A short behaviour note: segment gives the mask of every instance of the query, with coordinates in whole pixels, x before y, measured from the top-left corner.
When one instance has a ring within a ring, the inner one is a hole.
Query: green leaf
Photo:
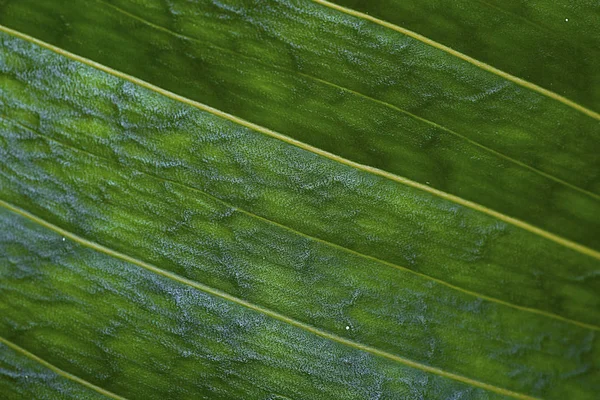
[[[542,1],[526,6],[512,2],[450,2],[441,9],[438,1],[314,1],[0,0],[0,392],[7,398],[403,399],[514,398],[593,399],[600,390],[600,179],[598,63],[598,4]],[[549,42],[547,30],[560,40]]]

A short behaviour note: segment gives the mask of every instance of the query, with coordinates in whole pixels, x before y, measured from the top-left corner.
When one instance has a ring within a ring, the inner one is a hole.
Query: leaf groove
[[[292,233],[323,244],[325,245],[389,267],[413,274],[422,278],[433,281],[452,289],[475,297],[506,306],[525,312],[529,312],[558,320],[584,328],[593,330],[600,331],[600,327],[595,325],[564,317],[560,315],[548,312],[535,308],[522,306],[473,291],[457,286],[438,278],[375,257],[351,249],[347,247],[312,236],[288,226],[277,222],[246,210],[207,192],[182,182],[180,182],[137,169],[131,169],[134,171],[159,180],[165,182],[177,185],[199,193],[226,206],[234,209],[250,217],[286,230]],[[34,129],[0,115],[0,119],[13,123],[39,136],[64,146],[110,162],[113,161],[105,157],[88,151],[42,134]]]
[[[299,148],[353,168],[367,172],[428,193],[446,200],[488,215],[504,222],[525,230],[558,244],[596,259],[600,259],[600,252],[527,223],[476,203],[394,174],[389,172],[352,161],[324,150],[320,149],[284,135],[209,106],[189,99],[151,84],[142,80],[83,57],[74,54],[30,36],[1,25],[0,31],[38,45],[63,56],[82,63],[160,94],[172,99],[220,117],[247,128],[274,138]]]
[[[2,343],[14,350],[37,362],[61,376],[65,378],[78,383],[107,397],[117,400],[127,400],[127,398],[118,395],[91,383],[82,378],[78,377],[55,366],[23,348],[0,336],[0,343]]]
[[[44,220],[20,208],[0,199],[0,206],[52,231],[57,233],[83,246],[117,259],[136,265],[149,271],[182,284],[229,301],[301,329],[313,334],[358,350],[366,352],[417,369],[499,394],[523,400],[534,400],[538,398],[496,386],[414,361],[346,338],[320,329],[313,326],[229,294],[220,290],[180,276],[128,255],[114,250],[79,236]],[[119,397],[112,397],[118,399],[124,399]],[[75,379],[81,379],[70,375]]]
[[[435,122],[419,116],[385,101],[380,100],[359,92],[316,77],[312,75],[289,69],[282,66],[265,63],[256,57],[250,56],[212,44],[207,44],[196,38],[185,35],[156,24],[122,9],[104,0],[95,0],[99,3],[114,10],[151,27],[177,37],[199,43],[207,47],[213,48],[251,60],[257,63],[271,68],[275,68],[307,78],[342,91],[348,92],[396,111],[429,125],[442,130],[486,151],[538,174],[598,200],[600,200],[600,195],[579,187],[564,180],[542,171],[525,163],[511,157],[471,139],[466,136]]]
[[[540,94],[562,103],[596,120],[600,120],[600,114],[581,105],[567,98],[521,78],[512,75],[462,53],[417,33],[388,22],[349,8],[344,7],[326,0],[310,0],[312,1],[345,14],[369,21],[389,29],[399,32],[463,60],[480,68]]]

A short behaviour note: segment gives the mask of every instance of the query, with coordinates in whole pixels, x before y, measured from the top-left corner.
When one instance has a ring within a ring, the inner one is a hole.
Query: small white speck
[[[346,326],[345,329],[348,330],[351,328],[348,326]]]
[[[570,20],[567,18],[564,20],[567,22]]]
[[[67,239],[64,237],[63,236],[62,241],[65,241]]]

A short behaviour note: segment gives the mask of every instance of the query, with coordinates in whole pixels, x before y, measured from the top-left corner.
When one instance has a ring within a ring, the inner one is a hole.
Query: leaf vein
[[[401,271],[410,273],[425,279],[430,280],[454,290],[485,300],[526,312],[529,312],[558,320],[584,328],[593,330],[600,331],[600,327],[595,325],[568,318],[554,313],[531,307],[526,307],[473,291],[460,287],[438,278],[414,270],[349,248],[305,233],[288,226],[246,210],[203,190],[185,183],[167,178],[135,168],[131,170],[164,182],[174,184],[187,189],[191,190],[238,211],[250,217],[288,231],[294,234],[339,250]],[[13,120],[0,115],[0,119],[17,125],[41,137],[77,151],[105,160],[110,163],[114,162],[108,158],[45,135],[32,128]]]
[[[142,87],[160,94],[164,96],[222,118],[239,125],[274,138],[304,150],[345,165],[428,193],[432,195],[488,215],[507,223],[528,231],[558,244],[596,259],[600,259],[600,252],[542,229],[520,220],[501,213],[476,203],[411,180],[407,178],[373,167],[355,162],[274,131],[243,119],[169,91],[137,78],[111,68],[89,59],[82,57],[40,40],[7,27],[0,25],[0,31],[27,41],[66,57]]]
[[[363,98],[376,103],[412,118],[421,122],[442,130],[467,142],[481,149],[520,166],[549,179],[594,198],[600,201],[600,194],[596,194],[564,180],[536,168],[489,147],[453,130],[428,119],[412,113],[393,104],[375,98],[365,94],[320,78],[305,73],[290,69],[280,65],[268,64],[258,58],[251,56],[213,44],[206,43],[196,38],[176,32],[131,13],[103,0],[95,0],[99,3],[114,10],[151,27],[177,37],[195,42],[207,47],[216,49],[251,60],[261,65],[301,76],[331,87]]]
[[[127,400],[126,398],[118,395],[91,383],[86,380],[61,369],[12,342],[0,336],[0,342],[31,359],[51,370],[57,374],[65,378],[80,384],[107,397],[118,400]]]
[[[8,210],[61,235],[83,246],[117,259],[127,262],[179,283],[234,303],[318,336],[358,350],[366,352],[417,369],[499,394],[523,400],[537,400],[534,397],[490,384],[414,361],[338,335],[318,328],[280,313],[253,303],[202,283],[188,279],[154,265],[86,239],[57,226],[27,211],[0,199],[0,205]],[[69,374],[72,378],[83,384],[84,380]],[[113,397],[119,399],[123,398]]]
[[[574,109],[596,120],[600,120],[600,114],[581,105],[567,98],[524,79],[517,77],[476,59],[410,30],[352,9],[324,0],[310,0],[326,7],[357,18],[366,20],[384,27],[406,35],[428,45],[438,49],[491,73],[508,80],[516,84],[550,98]]]

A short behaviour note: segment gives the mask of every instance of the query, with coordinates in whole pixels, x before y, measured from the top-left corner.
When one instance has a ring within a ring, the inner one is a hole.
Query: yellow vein
[[[525,163],[486,146],[464,135],[430,120],[424,118],[386,102],[347,88],[301,73],[297,74],[308,77],[338,89],[346,91],[380,104],[389,108],[397,111],[429,125],[447,132],[481,149],[529,170],[544,177],[566,186],[583,194],[600,201],[600,195],[589,191],[562,179],[531,166]]]
[[[118,400],[127,400],[127,399],[95,385],[83,379],[65,371],[55,366],[21,347],[2,337],[0,337],[0,342],[31,359],[51,370],[57,374],[65,378],[78,383],[107,397]]]
[[[0,31],[31,42],[63,56],[82,63],[160,94],[179,102],[183,103],[227,120],[239,125],[282,141],[289,144],[348,166],[360,170],[379,176],[428,193],[446,200],[491,216],[504,222],[515,226],[583,254],[600,260],[600,252],[554,234],[512,217],[503,214],[476,203],[394,174],[377,168],[355,162],[297,140],[282,134],[206,105],[179,95],[142,80],[83,57],[74,54],[30,36],[0,25]]]
[[[149,21],[143,18],[131,13],[103,0],[96,0],[97,2],[126,16],[142,23],[154,29],[161,31],[178,38],[195,42],[207,47],[215,49],[242,57],[253,61],[264,66],[277,69],[301,76],[331,87],[363,98],[381,105],[424,123],[447,132],[481,149],[518,165],[542,176],[564,185],[572,189],[594,198],[600,201],[600,194],[596,194],[538,169],[527,164],[486,146],[442,125],[412,113],[390,103],[383,101],[362,93],[313,76],[308,74],[287,68],[283,66],[265,63],[261,59],[251,56],[210,43],[210,45],[196,38],[179,33]]]
[[[514,398],[528,400],[535,400],[536,398],[460,375],[456,374],[434,367],[429,366],[343,337],[336,334],[325,331],[272,310],[247,301],[220,290],[192,280],[185,278],[146,262],[91,241],[72,233],[3,200],[0,200],[0,206],[5,208],[85,247],[138,266],[154,273],[182,284],[221,298],[301,329],[318,336],[350,347],[359,350],[403,364],[407,366],[496,393]]]
[[[422,35],[399,26],[358,11],[324,0],[310,0],[316,3],[354,17],[366,20],[416,39],[421,42],[443,51],[462,60],[472,64],[480,68],[526,88],[548,97],[564,104],[584,114],[597,120],[600,120],[600,114],[585,107],[567,98],[535,84],[507,73],[481,61],[475,59],[451,48],[428,38]]]
[[[424,279],[433,281],[444,286],[468,295],[505,306],[518,310],[532,313],[555,319],[587,329],[600,331],[600,327],[535,308],[522,306],[460,287],[426,274],[357,251],[341,245],[318,238],[297,230],[289,226],[282,224],[239,207],[231,203],[213,195],[205,191],[185,183],[177,181],[134,168],[130,170],[137,172],[164,182],[171,183],[198,193],[215,201],[240,212],[252,218],[288,231],[294,234],[353,255],[374,262],[405,272],[418,276]],[[45,139],[59,144],[72,149],[75,151],[80,151],[92,156],[106,161],[110,163],[114,162],[107,157],[94,153],[90,152],[84,149],[42,134],[34,129],[19,122],[0,115],[0,119],[9,123],[13,123]]]

